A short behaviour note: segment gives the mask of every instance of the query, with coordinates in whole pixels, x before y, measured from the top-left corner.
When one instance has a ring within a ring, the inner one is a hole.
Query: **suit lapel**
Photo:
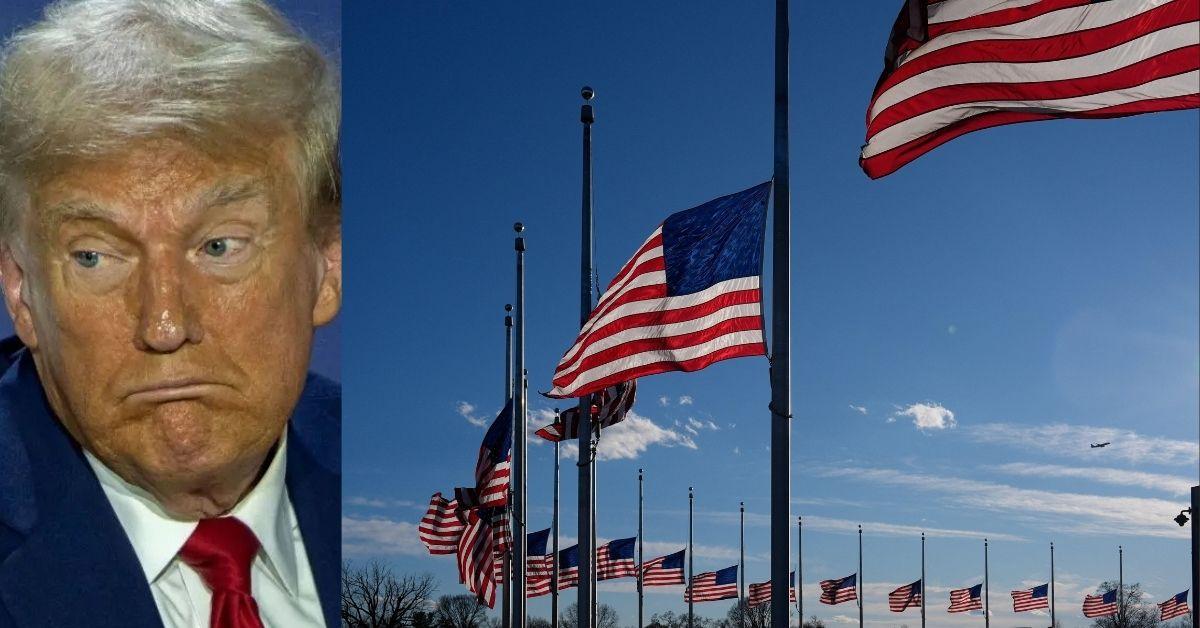
[[[341,499],[340,455],[340,394],[335,384],[311,375],[305,385],[305,390],[289,423],[287,483],[289,496],[296,514],[316,585],[326,624],[330,628],[340,627],[341,553],[340,507]]]
[[[0,564],[0,595],[7,611],[21,628],[48,626],[86,626],[98,628],[159,628],[163,627],[149,587],[129,540],[81,453],[48,410],[29,355],[23,355],[14,367],[19,370],[14,381],[7,381],[3,389],[11,410],[15,412],[29,450],[30,480],[37,498],[37,514],[23,541]],[[76,574],[94,574],[101,577],[89,577],[84,587]]]

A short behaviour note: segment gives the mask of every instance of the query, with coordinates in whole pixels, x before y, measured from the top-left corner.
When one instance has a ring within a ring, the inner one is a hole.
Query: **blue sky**
[[[336,60],[340,57],[341,17],[338,0],[273,0],[273,5],[277,7],[299,28],[310,36],[329,54]],[[314,340],[311,368],[316,372],[335,379],[340,379],[341,351],[340,335],[341,323],[340,318],[317,331]],[[44,8],[49,3],[44,0],[5,0],[4,9],[0,14],[0,39],[5,39],[16,30],[39,19]],[[13,334],[11,322],[7,316],[0,316],[0,337]]]
[[[794,362],[793,513],[805,515],[805,611],[830,620],[856,615],[852,606],[817,607],[815,582],[855,571],[855,524],[865,528],[868,626],[917,625],[919,616],[887,613],[886,591],[919,577],[919,532],[928,531],[929,626],[982,625],[982,619],[946,615],[949,589],[978,583],[982,574],[982,535],[991,536],[993,626],[1012,627],[1044,621],[1012,614],[1008,591],[1047,581],[1049,541],[1057,542],[1059,617],[1068,628],[1086,625],[1078,609],[1085,591],[1117,575],[1117,545],[1126,547],[1125,576],[1158,600],[1188,587],[1187,534],[1171,521],[1197,478],[1198,152],[1200,117],[1193,111],[1102,121],[1057,121],[988,130],[953,141],[884,180],[870,182],[857,168],[864,113],[897,3],[795,3],[792,48],[793,350]],[[513,299],[512,222],[528,224],[528,363],[532,389],[547,389],[553,366],[577,332],[580,160],[579,87],[595,86],[596,266],[604,284],[665,215],[768,179],[771,172],[773,9],[768,3],[540,3],[407,3],[346,6],[346,232],[344,544],[348,558],[384,560],[403,572],[432,572],[444,593],[461,592],[452,559],[426,556],[413,531],[431,493],[469,483],[482,427],[503,405],[503,304]],[[767,580],[769,414],[766,360],[742,358],[694,374],[645,377],[630,425],[604,437],[599,474],[599,535],[616,539],[636,532],[636,470],[646,469],[646,538],[659,556],[686,542],[687,486],[697,487],[696,572],[736,563],[738,501],[746,501],[749,581]],[[552,449],[530,444],[531,531],[550,525]],[[632,580],[601,585],[601,597],[631,625],[637,607]],[[573,461],[564,459],[562,531],[574,543],[576,481]],[[678,588],[648,594],[647,613],[685,610]],[[703,615],[724,615],[726,603],[697,605]],[[552,404],[533,396],[533,413],[544,416]],[[532,615],[548,614],[546,599],[530,603]],[[1112,439],[1111,448],[1092,451],[1088,442]]]

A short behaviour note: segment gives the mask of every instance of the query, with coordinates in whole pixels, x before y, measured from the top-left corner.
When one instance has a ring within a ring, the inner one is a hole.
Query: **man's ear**
[[[336,315],[340,309],[342,296],[342,248],[340,227],[331,227],[332,231],[323,239],[323,243],[319,248],[321,266],[317,297],[313,310],[313,325],[320,326],[329,323]]]
[[[37,348],[37,338],[29,302],[27,287],[25,283],[26,273],[11,242],[2,242],[0,246],[0,281],[3,285],[3,293],[7,310],[13,322],[15,331],[24,344],[32,350]]]

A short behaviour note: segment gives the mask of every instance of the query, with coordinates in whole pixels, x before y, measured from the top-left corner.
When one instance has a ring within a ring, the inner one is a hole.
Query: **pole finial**
[[[595,92],[593,88],[585,85],[581,90],[581,96],[584,100],[588,101],[592,100],[595,96]]]
[[[505,304],[504,308],[506,312],[511,312],[513,308],[512,304],[510,302],[509,304]]]
[[[524,227],[523,223],[519,222],[516,222],[513,227],[514,231],[518,233],[519,233],[523,232],[525,227]]]

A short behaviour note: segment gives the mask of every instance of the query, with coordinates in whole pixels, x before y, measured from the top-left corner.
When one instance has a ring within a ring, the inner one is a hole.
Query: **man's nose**
[[[146,257],[146,263],[142,264],[138,289],[139,309],[139,323],[136,341],[141,350],[160,353],[169,353],[177,350],[189,342],[196,343],[202,339],[203,333],[194,305],[195,284],[189,281],[185,259],[166,251],[158,251]]]

